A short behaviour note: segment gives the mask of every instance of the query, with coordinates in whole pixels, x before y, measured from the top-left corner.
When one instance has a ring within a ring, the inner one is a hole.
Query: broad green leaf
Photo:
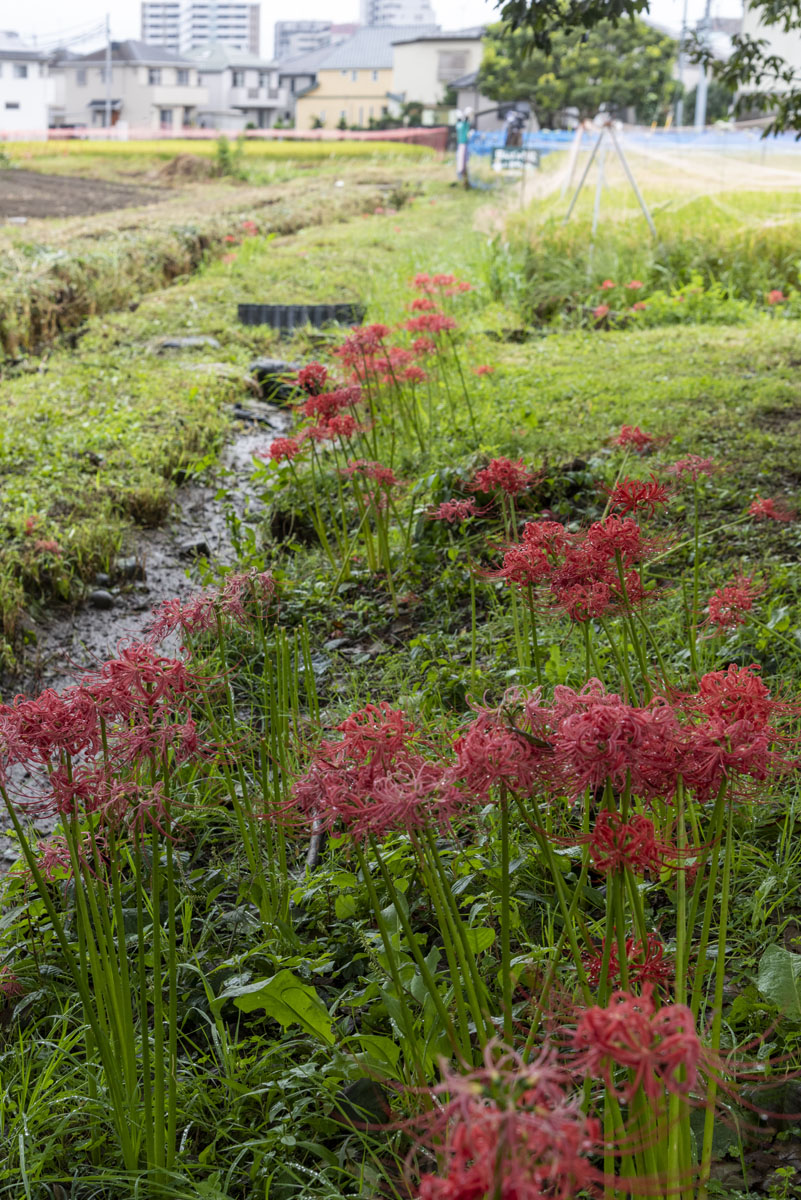
[[[464,931],[467,942],[474,953],[479,953],[489,948],[495,942],[495,931],[490,927],[485,926],[469,927],[465,926]]]
[[[321,1038],[330,1045],[335,1041],[328,1012],[320,1000],[314,988],[304,983],[289,970],[282,970],[270,979],[224,990],[217,1002],[232,998],[236,1006],[246,1013],[263,1009],[267,1015],[283,1026],[300,1025],[305,1031]]]
[[[784,1015],[792,1020],[801,1020],[801,955],[793,953],[776,944],[768,947],[762,956],[759,966],[757,984],[760,993],[778,1007]]]
[[[369,1034],[362,1034],[357,1037],[358,1042],[369,1059],[384,1068],[388,1068],[393,1071],[396,1069],[400,1054],[400,1046],[386,1036]]]
[[[356,897],[346,893],[336,896],[334,904],[336,917],[340,919],[346,919],[353,916],[356,910]]]

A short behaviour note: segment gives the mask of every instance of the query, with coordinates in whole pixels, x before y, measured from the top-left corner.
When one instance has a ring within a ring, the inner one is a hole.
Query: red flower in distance
[[[670,497],[667,489],[652,472],[648,480],[630,478],[619,481],[613,488],[603,488],[611,500],[611,507],[622,515],[643,512],[651,518],[659,505],[667,503]]]
[[[787,298],[780,289],[773,289],[768,293],[766,298],[769,305],[774,305],[785,302]]]
[[[796,512],[788,507],[782,499],[776,500],[757,496],[751,503],[748,510],[748,514],[758,519],[768,519],[780,522],[790,522],[795,520]]]
[[[626,869],[637,875],[659,871],[665,855],[671,848],[658,844],[653,822],[645,816],[634,814],[625,822],[619,813],[602,810],[598,815],[594,830],[589,839],[590,853],[596,869],[605,875]]]
[[[755,726],[765,726],[774,714],[782,710],[782,703],[772,699],[770,691],[760,676],[760,667],[755,664],[739,667],[731,663],[726,670],[707,673],[700,678],[697,693],[683,698],[682,704],[688,711],[719,719],[727,723],[747,722]]]
[[[711,458],[692,454],[679,460],[667,467],[667,473],[680,478],[686,475],[695,481],[702,475],[710,476],[720,469]]]
[[[613,444],[626,448],[631,448],[641,453],[654,443],[655,437],[643,431],[637,426],[623,425],[617,437],[613,439]]]
[[[647,302],[641,301],[637,301],[631,306],[633,311],[643,311],[647,310],[648,306]]]
[[[437,348],[436,344],[432,339],[425,337],[416,338],[412,343],[412,349],[415,355],[423,357],[435,352]]]
[[[301,410],[305,416],[318,420],[326,421],[344,409],[351,408],[360,401],[362,394],[361,388],[357,385],[353,385],[336,389],[330,392],[309,396],[301,406]],[[359,368],[365,367],[362,362]]]
[[[34,542],[34,550],[38,553],[51,553],[57,556],[61,556],[63,552],[58,542],[52,539],[39,539]]]
[[[405,322],[404,328],[410,332],[437,334],[457,328],[457,322],[452,318],[446,315],[437,313],[428,313],[417,317],[411,318]]]
[[[475,499],[467,499],[443,501],[437,508],[427,514],[430,519],[445,521],[449,523],[463,522],[472,517],[484,514],[489,511],[491,505],[480,508],[476,505]]]
[[[592,315],[597,321],[602,319],[608,315],[610,311],[610,307],[604,303],[595,307],[592,311]]]
[[[611,280],[607,279],[602,282],[599,286],[599,290],[610,290],[615,288],[616,284]]]
[[[400,482],[395,476],[393,470],[377,462],[360,459],[349,462],[346,468],[340,469],[340,474],[348,478],[358,477],[370,479],[377,483],[379,487],[387,489],[398,486]]]
[[[536,476],[526,469],[521,458],[514,462],[507,458],[500,457],[492,460],[487,466],[477,472],[470,486],[473,490],[486,493],[499,490],[510,496],[516,496],[526,490],[535,482]]]
[[[581,1013],[572,1039],[574,1048],[578,1051],[577,1068],[592,1078],[600,1079],[623,1100],[629,1101],[640,1088],[651,1101],[656,1101],[665,1090],[685,1096],[695,1087],[702,1050],[692,1014],[685,1005],[670,1004],[656,1010],[652,1000],[652,986],[646,984],[640,997],[621,991],[613,994],[606,1009],[595,1005]],[[620,1090],[616,1092],[613,1071],[615,1066],[627,1069],[629,1077]]]
[[[298,372],[297,381],[299,387],[310,395],[318,395],[324,391],[328,376],[327,368],[319,362],[313,362],[304,367]]]
[[[334,351],[335,355],[341,358],[346,365],[353,366],[361,365],[366,357],[370,357],[380,350],[385,340],[391,332],[388,326],[379,323],[375,323],[368,326],[353,326],[350,335],[344,340],[343,344]]]
[[[427,376],[424,370],[420,367],[416,365],[411,365],[404,368],[401,373],[401,377],[404,381],[415,383],[424,382]]]
[[[472,368],[474,374],[481,376],[488,375],[494,372],[496,368],[490,365],[482,364]]]
[[[435,312],[439,311],[437,304],[427,297],[420,297],[414,299],[408,306],[411,311],[416,312]]]
[[[415,274],[411,286],[417,288],[427,290],[431,284],[431,276],[425,272]]]
[[[655,989],[667,991],[672,981],[674,972],[673,962],[665,958],[665,946],[655,932],[647,933],[645,948],[639,938],[627,937],[625,943],[628,976],[630,984],[643,988],[648,983]],[[598,953],[591,955],[585,952],[581,957],[590,986],[598,987],[601,977],[606,939],[604,938]],[[611,942],[607,975],[607,982],[613,989],[621,984],[617,939]]]
[[[731,630],[746,622],[746,615],[752,608],[755,600],[765,588],[755,585],[752,576],[738,575],[733,582],[715,590],[708,601],[708,623],[715,627],[716,633]]]
[[[431,280],[432,286],[439,288],[444,288],[453,286],[456,282],[456,278],[453,274],[447,273],[440,273],[433,276]]]
[[[287,437],[289,438],[275,438],[265,450],[259,452],[258,457],[265,458],[278,462],[295,458],[302,450],[301,441],[297,438]]]
[[[632,518],[613,515],[592,524],[585,535],[584,545],[590,556],[601,561],[615,561],[618,553],[624,565],[629,566],[640,562],[655,547],[651,540],[644,538],[641,526]]]
[[[642,281],[636,280],[631,280],[624,285],[626,289],[631,290],[640,290],[644,286]]]

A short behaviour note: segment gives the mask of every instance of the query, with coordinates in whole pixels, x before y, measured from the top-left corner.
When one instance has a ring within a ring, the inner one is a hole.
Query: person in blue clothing
[[[466,188],[470,187],[468,171],[469,145],[469,136],[471,129],[472,108],[467,107],[462,111],[457,111],[457,118],[455,127],[456,133],[456,167],[457,179]]]

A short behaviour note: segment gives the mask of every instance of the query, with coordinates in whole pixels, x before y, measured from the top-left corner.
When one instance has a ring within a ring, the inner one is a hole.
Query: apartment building
[[[337,24],[323,20],[305,20],[293,21],[284,20],[275,22],[274,33],[274,58],[278,60],[286,59],[309,53],[341,42],[355,33],[358,28],[357,24]]]
[[[49,110],[52,100],[52,86],[44,56],[25,44],[17,33],[0,31],[0,137],[10,137],[22,133],[44,137],[49,123]]]
[[[427,26],[436,24],[436,17],[430,0],[360,0],[360,21],[363,26]]]
[[[142,42],[153,45],[160,45],[176,53],[184,53],[212,42],[257,55],[260,51],[260,4],[231,0],[143,0],[141,11]]]

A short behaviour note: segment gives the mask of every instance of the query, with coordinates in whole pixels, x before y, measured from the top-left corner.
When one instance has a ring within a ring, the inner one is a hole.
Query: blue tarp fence
[[[659,149],[680,149],[688,151],[759,151],[768,154],[801,152],[801,140],[796,140],[793,133],[762,139],[760,130],[740,130],[711,127],[702,131],[686,128],[675,130],[628,129],[620,133],[621,143],[625,146]],[[538,150],[541,154],[567,148],[575,136],[571,130],[542,130],[525,132],[522,145]],[[470,153],[481,156],[489,156],[495,148],[502,147],[505,142],[505,129],[490,131],[473,131],[470,136]],[[598,133],[589,130],[583,141],[583,149],[590,148]]]

